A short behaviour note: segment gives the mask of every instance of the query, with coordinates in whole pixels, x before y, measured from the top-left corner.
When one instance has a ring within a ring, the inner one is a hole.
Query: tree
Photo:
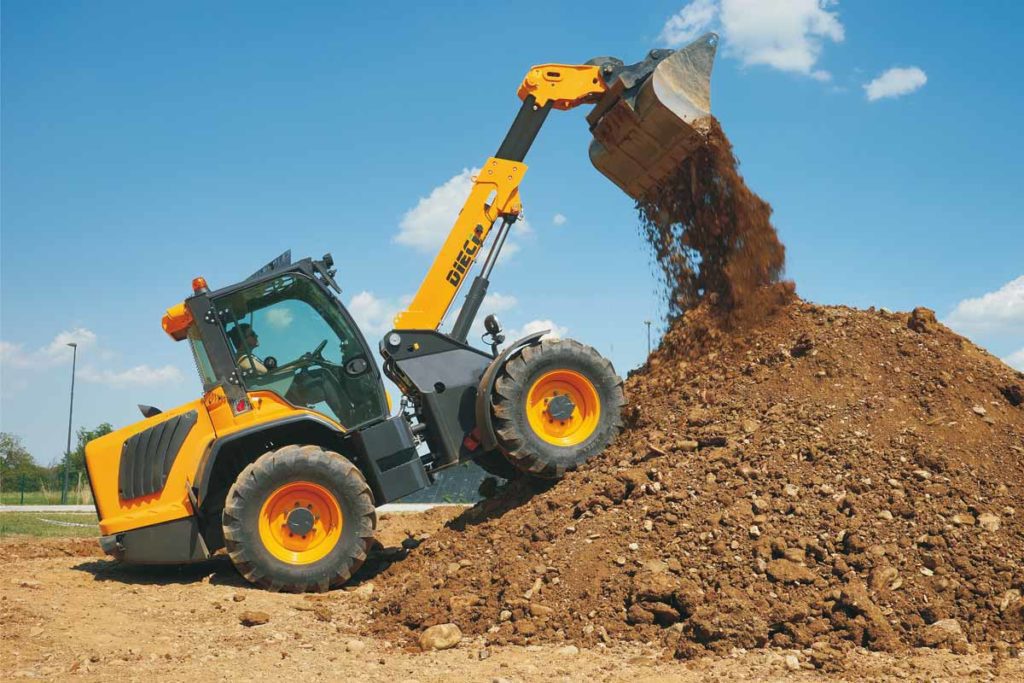
[[[77,445],[70,455],[68,463],[70,472],[85,471],[85,448],[88,442],[112,432],[113,428],[111,424],[105,422],[91,430],[84,427],[79,428],[77,432]]]
[[[12,433],[0,432],[0,482],[5,490],[18,490],[23,484],[26,490],[37,490],[40,484],[46,481],[48,477],[48,470],[36,464],[32,456],[22,444],[20,437]]]

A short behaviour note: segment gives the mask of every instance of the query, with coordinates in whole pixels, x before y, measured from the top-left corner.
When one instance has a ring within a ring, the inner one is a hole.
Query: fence
[[[67,483],[65,492],[63,471],[60,472],[56,486],[29,480],[25,475],[19,476],[12,482],[9,477],[0,482],[0,504],[11,505],[21,505],[92,504],[93,500],[85,471],[81,470],[71,470],[68,474]]]
[[[47,483],[32,481],[22,476],[11,482],[9,477],[0,482],[0,504],[9,505],[92,505],[93,501],[85,470],[71,470],[68,475],[67,491],[64,495],[64,479],[62,470]],[[463,463],[437,472],[435,485],[406,497],[398,502],[407,503],[474,503],[480,500],[479,485],[489,475],[473,463]]]

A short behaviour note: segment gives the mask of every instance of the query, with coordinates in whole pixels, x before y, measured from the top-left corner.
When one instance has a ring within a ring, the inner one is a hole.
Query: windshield
[[[383,390],[370,355],[352,325],[342,313],[338,304],[327,296],[315,283],[299,275],[287,274],[222,298],[217,303],[232,353],[247,389],[272,391],[296,406],[308,407],[328,415],[348,429],[386,414]]]

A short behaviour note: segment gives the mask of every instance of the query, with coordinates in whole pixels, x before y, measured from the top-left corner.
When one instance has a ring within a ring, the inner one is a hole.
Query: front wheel
[[[300,592],[324,591],[345,583],[363,563],[374,534],[376,515],[371,491],[357,468],[341,455],[315,446],[291,445],[266,453],[245,468],[229,491],[222,518],[226,547],[233,564],[247,581],[275,591]]]
[[[603,451],[622,428],[621,410],[624,404],[623,384],[610,362],[593,349],[574,340],[543,340],[537,344],[525,347],[506,362],[495,382],[491,405],[493,421],[500,448],[517,469],[537,477],[558,478]]]

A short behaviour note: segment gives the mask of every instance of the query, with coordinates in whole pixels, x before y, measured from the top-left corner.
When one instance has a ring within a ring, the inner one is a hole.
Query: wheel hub
[[[264,547],[276,558],[289,564],[309,564],[317,561],[329,554],[339,541],[344,524],[344,517],[337,497],[321,485],[310,481],[294,481],[285,484],[271,492],[262,505],[259,520],[259,534]]]
[[[546,410],[551,417],[556,420],[568,420],[572,415],[576,407],[569,396],[566,394],[559,394],[550,399],[547,403]]]
[[[567,368],[548,371],[536,379],[528,389],[526,399],[526,415],[533,433],[540,439],[556,446],[569,447],[584,443],[598,428],[601,409],[597,388],[585,375]]]
[[[295,535],[304,536],[312,530],[315,519],[313,513],[308,509],[304,507],[297,507],[288,513],[287,520],[287,525],[290,531]]]

